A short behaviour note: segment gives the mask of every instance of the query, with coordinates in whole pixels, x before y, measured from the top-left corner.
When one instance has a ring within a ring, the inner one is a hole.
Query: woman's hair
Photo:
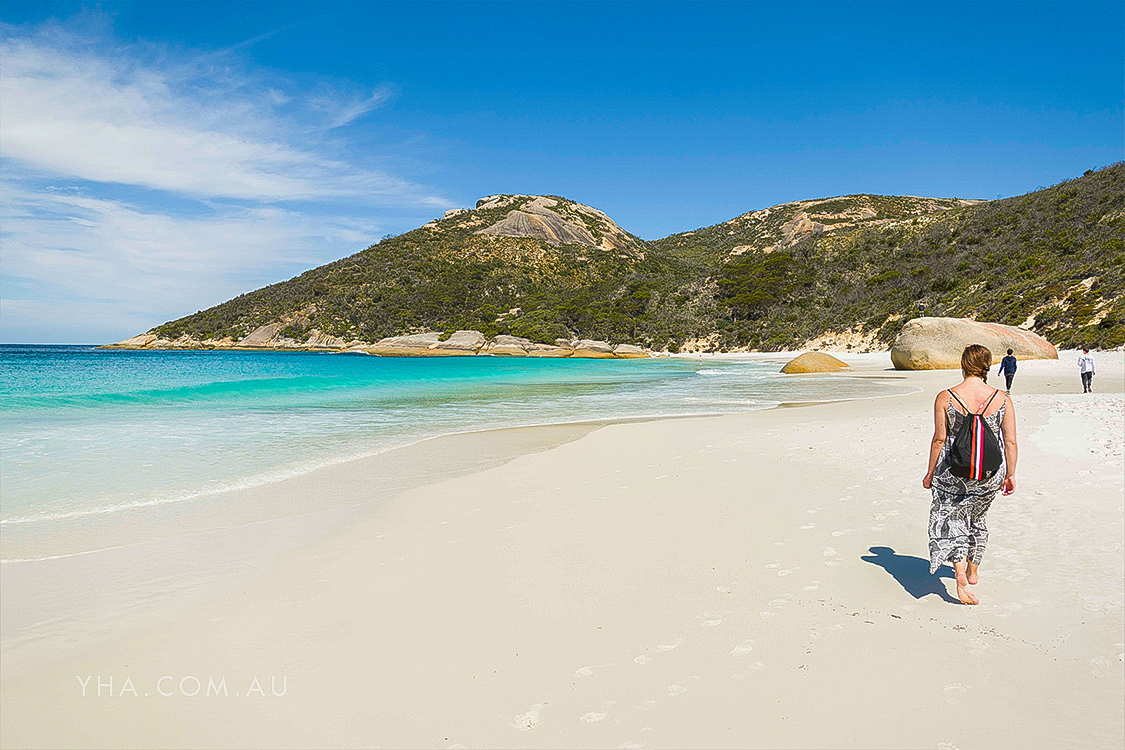
[[[961,368],[965,377],[976,376],[987,382],[988,371],[992,363],[992,352],[987,348],[978,344],[971,344],[964,349],[961,359]]]

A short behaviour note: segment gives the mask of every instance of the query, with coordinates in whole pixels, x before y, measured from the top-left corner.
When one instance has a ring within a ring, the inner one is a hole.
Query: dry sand
[[[224,588],[193,596],[169,574],[171,596],[137,604],[134,619],[118,617],[103,632],[42,626],[51,637],[7,633],[0,684],[0,743],[5,747],[892,747],[896,748],[1121,747],[1125,740],[1125,454],[1125,356],[1099,354],[1098,393],[1083,397],[1070,352],[1058,362],[1022,362],[1014,390],[1021,436],[1017,494],[997,498],[990,514],[991,544],[982,566],[978,608],[954,604],[950,574],[929,577],[925,533],[930,494],[921,488],[935,392],[958,381],[952,372],[888,373],[885,354],[842,356],[871,377],[905,377],[920,390],[912,395],[733,415],[605,426],[566,444],[474,474],[419,487],[354,510],[329,533],[279,553]],[[15,587],[7,565],[3,607],[17,609],[30,594],[26,572]],[[159,552],[147,550],[120,565],[156,565]],[[277,493],[309,491],[307,483],[279,483]],[[224,677],[228,696],[204,695]],[[334,484],[360,494],[362,482]]]

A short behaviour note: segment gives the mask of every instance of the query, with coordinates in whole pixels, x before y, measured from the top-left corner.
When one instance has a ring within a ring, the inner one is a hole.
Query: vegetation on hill
[[[793,203],[753,212],[713,226],[647,243],[625,232],[601,213],[557,196],[491,196],[473,210],[454,213],[397,237],[387,238],[359,253],[153,329],[161,338],[238,339],[264,324],[281,323],[284,334],[299,341],[314,329],[350,341],[374,342],[382,337],[426,330],[477,329],[488,335],[511,334],[542,342],[577,336],[675,350],[689,340],[706,339],[716,348],[779,349],[797,347],[828,332],[848,332],[871,344],[887,344],[907,320],[920,314],[962,316],[1029,326],[1059,346],[1115,347],[1125,343],[1125,165],[1118,164],[1025,196],[987,202],[890,196],[856,195]],[[538,237],[479,234],[517,211],[542,212],[544,206],[590,239],[587,244],[557,244]]]

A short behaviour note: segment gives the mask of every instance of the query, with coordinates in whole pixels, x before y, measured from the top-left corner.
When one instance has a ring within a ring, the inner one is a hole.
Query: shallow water
[[[250,487],[302,474],[324,465],[376,453],[440,434],[537,424],[767,409],[783,402],[865,397],[902,392],[902,384],[835,376],[790,378],[778,375],[776,362],[666,358],[638,360],[555,360],[492,357],[398,358],[306,353],[177,352],[98,350],[88,346],[0,346],[0,524],[25,536],[39,524],[56,528],[62,522],[166,505],[190,513],[192,503],[230,489]]]

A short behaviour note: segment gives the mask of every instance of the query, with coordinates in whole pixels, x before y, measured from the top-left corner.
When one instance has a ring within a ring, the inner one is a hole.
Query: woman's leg
[[[974,501],[969,521],[968,537],[969,547],[967,557],[967,580],[969,584],[977,584],[979,580],[978,569],[988,542],[988,530],[986,520],[986,514],[991,505],[994,496],[988,496]]]
[[[961,560],[953,563],[956,576],[957,590],[958,599],[964,604],[969,605],[978,605],[979,601],[969,588],[969,583],[967,575],[967,560]]]

